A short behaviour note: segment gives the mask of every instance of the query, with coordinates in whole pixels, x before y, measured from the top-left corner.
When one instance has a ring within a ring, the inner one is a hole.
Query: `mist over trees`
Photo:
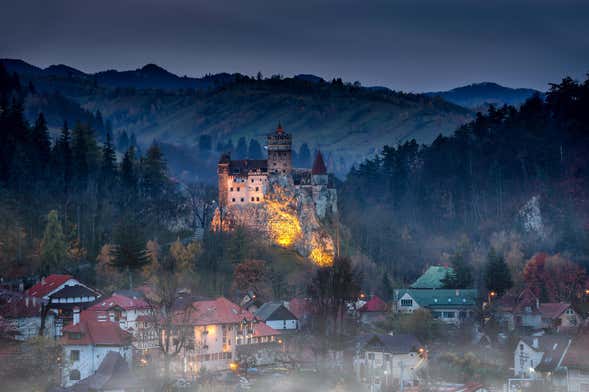
[[[517,249],[497,249],[506,257],[520,260],[541,250],[552,253],[563,252],[585,267],[589,262],[588,234],[589,210],[587,195],[589,191],[589,80],[580,83],[566,77],[561,83],[552,85],[544,100],[537,96],[531,98],[518,109],[509,106],[491,107],[487,114],[478,113],[475,120],[462,126],[451,136],[438,136],[430,146],[420,145],[414,140],[395,146],[385,146],[378,155],[361,163],[351,170],[340,192],[341,217],[348,230],[353,245],[384,269],[397,281],[410,281],[428,264],[443,261],[453,265],[460,259],[450,257],[462,243],[466,245],[467,262],[475,268],[472,277],[478,287],[484,287],[485,257],[496,236],[511,236]],[[521,274],[521,261],[511,269]]]

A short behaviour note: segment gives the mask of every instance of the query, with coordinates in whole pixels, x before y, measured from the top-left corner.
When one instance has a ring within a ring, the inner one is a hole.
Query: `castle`
[[[217,171],[218,175],[219,203],[221,207],[247,206],[263,203],[267,194],[269,182],[272,178],[280,177],[288,179],[288,184],[298,193],[304,193],[312,198],[315,211],[319,218],[323,218],[329,213],[335,213],[337,209],[337,195],[332,176],[328,174],[321,152],[317,152],[312,168],[292,168],[292,135],[285,132],[280,123],[276,130],[267,136],[267,146],[268,158],[264,160],[243,159],[239,160],[231,160],[230,154],[223,154],[218,164]]]

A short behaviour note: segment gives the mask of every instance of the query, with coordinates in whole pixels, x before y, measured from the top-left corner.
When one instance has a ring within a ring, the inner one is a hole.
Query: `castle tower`
[[[312,185],[328,185],[328,176],[326,167],[324,162],[323,157],[320,151],[318,151],[315,158],[312,168]]]
[[[276,131],[268,135],[267,139],[268,157],[268,172],[272,174],[279,174],[283,175],[290,174],[292,169],[292,136],[284,131],[281,125],[279,123]]]
[[[217,166],[218,182],[219,199],[218,197],[220,207],[225,207],[228,203],[228,186],[230,171],[230,165],[231,159],[229,154],[226,153],[221,156]]]

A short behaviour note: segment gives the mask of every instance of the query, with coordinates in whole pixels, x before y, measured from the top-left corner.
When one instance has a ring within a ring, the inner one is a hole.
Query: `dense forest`
[[[485,114],[478,113],[476,119],[458,128],[452,136],[439,135],[431,145],[420,145],[414,140],[394,146],[385,146],[375,158],[366,160],[352,169],[340,190],[342,222],[348,227],[352,245],[399,281],[410,281],[428,264],[447,262],[459,252],[475,266],[483,264],[490,246],[505,254],[515,252],[525,259],[540,251],[565,254],[580,264],[589,264],[589,157],[589,79],[581,84],[566,77],[560,84],[553,84],[544,100],[538,96],[530,98],[519,109],[509,106],[493,107]]]

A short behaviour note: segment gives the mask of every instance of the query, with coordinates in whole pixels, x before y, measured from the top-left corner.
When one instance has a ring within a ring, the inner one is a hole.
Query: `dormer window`
[[[69,334],[69,338],[73,340],[80,340],[82,338],[82,334],[79,332],[70,332]]]

